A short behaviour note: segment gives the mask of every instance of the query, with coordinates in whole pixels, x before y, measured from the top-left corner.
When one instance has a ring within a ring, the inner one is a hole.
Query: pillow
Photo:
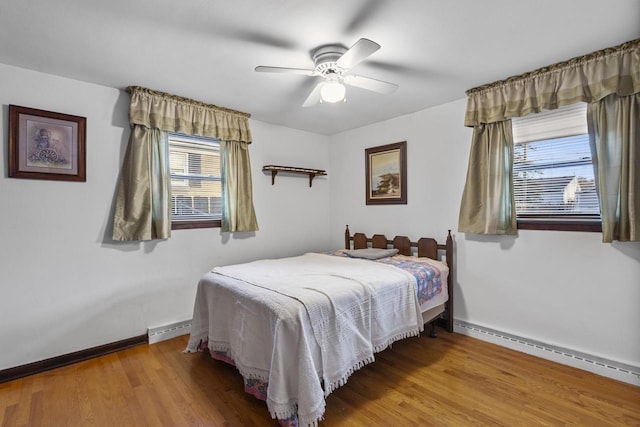
[[[360,258],[364,259],[375,260],[383,258],[392,256],[398,253],[398,249],[387,249],[369,248],[365,248],[367,249],[344,250],[343,253],[350,257],[355,258]]]

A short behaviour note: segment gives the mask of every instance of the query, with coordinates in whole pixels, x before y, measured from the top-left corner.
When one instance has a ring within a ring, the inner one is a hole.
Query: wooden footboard
[[[444,325],[447,331],[453,332],[454,305],[453,280],[454,269],[453,248],[453,241],[450,229],[448,233],[445,244],[439,244],[434,238],[421,238],[416,242],[412,242],[407,236],[395,236],[392,240],[388,240],[385,235],[375,234],[369,239],[364,233],[355,233],[352,237],[347,224],[345,232],[345,249],[362,249],[370,247],[385,249],[391,247],[398,249],[400,254],[409,256],[416,255],[419,257],[427,257],[438,261],[444,253],[446,263],[449,268],[449,274],[447,280],[447,286],[449,298],[445,306],[444,321]]]

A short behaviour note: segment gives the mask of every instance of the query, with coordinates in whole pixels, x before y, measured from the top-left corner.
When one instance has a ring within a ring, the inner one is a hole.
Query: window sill
[[[602,225],[600,221],[561,221],[541,220],[519,219],[517,221],[517,228],[523,230],[542,230],[565,231],[597,232],[602,232]]]
[[[207,228],[221,228],[221,220],[207,220],[205,221],[188,221],[172,222],[172,230],[192,229]]]

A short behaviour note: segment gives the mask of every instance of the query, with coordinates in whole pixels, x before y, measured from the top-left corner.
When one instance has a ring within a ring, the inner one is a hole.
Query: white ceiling
[[[2,63],[122,89],[130,85],[138,85],[250,113],[257,120],[328,135],[402,115],[465,97],[465,90],[640,37],[640,1],[636,0],[325,0],[321,1],[283,0],[2,0],[0,7],[0,59]],[[348,87],[346,103],[301,107],[316,81],[306,76],[254,72],[255,65],[313,68],[310,52],[318,46],[335,42],[348,47],[363,37],[376,41],[383,47],[353,69],[354,73],[398,84],[400,89],[388,96]]]

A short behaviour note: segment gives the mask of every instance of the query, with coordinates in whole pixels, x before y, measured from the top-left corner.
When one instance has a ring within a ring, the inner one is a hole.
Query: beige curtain
[[[171,132],[237,141],[251,143],[251,134],[248,123],[249,114],[212,105],[144,88],[132,86],[127,89],[131,96],[130,110],[129,115],[130,123]]]
[[[248,114],[144,88],[134,86],[126,88],[131,96],[129,116],[132,129],[126,154],[119,179],[114,218],[113,239],[123,241],[162,239],[170,237],[171,231],[170,202],[170,184],[167,133],[172,132],[237,141],[245,146],[246,159],[236,164],[228,163],[227,168],[244,177],[242,190],[246,191],[247,180],[249,189],[243,198],[233,197],[225,208],[234,211],[235,217],[255,217],[251,195],[251,182],[247,147],[252,142],[248,122]],[[233,205],[239,200],[239,206]]]
[[[640,241],[640,94],[621,97],[614,94],[588,106],[588,120],[591,148],[594,166],[594,172],[601,210],[603,242],[622,241]]]
[[[481,234],[516,234],[517,230],[513,198],[512,166],[513,144],[511,121],[506,120],[500,122],[480,125],[474,128],[468,170],[459,219],[459,231],[468,233]]]
[[[578,102],[595,102],[613,93],[624,96],[640,92],[640,38],[612,48],[606,49],[518,76],[513,77],[467,91],[468,99],[464,125],[471,127],[484,123],[498,122],[513,117],[518,117],[539,112],[543,109],[553,109]]]
[[[222,232],[247,231],[258,231],[258,226],[252,199],[252,181],[250,172],[251,168],[247,143],[235,141],[221,141],[223,190],[222,195]]]
[[[149,129],[136,124],[132,129],[121,172],[117,195],[114,219],[113,240],[141,240],[164,239],[170,237],[171,231],[170,208],[170,175],[168,163],[168,146],[167,133],[156,129]]]
[[[612,48],[606,49],[528,73],[467,91],[468,99],[464,125],[474,128],[469,170],[462,199],[459,222],[459,231],[482,234],[513,234],[509,226],[501,227],[496,224],[515,224],[512,182],[504,186],[497,185],[491,178],[483,182],[475,182],[482,173],[477,171],[494,170],[484,175],[498,177],[511,167],[512,158],[505,159],[505,165],[497,162],[498,157],[494,153],[473,147],[481,135],[497,139],[485,144],[487,150],[503,145],[504,132],[489,132],[485,129],[487,124],[508,123],[510,118],[539,112],[543,109],[553,109],[581,101],[592,103],[611,95],[626,96],[640,92],[640,38]],[[488,207],[504,208],[497,211]],[[484,189],[480,194],[478,188]]]

